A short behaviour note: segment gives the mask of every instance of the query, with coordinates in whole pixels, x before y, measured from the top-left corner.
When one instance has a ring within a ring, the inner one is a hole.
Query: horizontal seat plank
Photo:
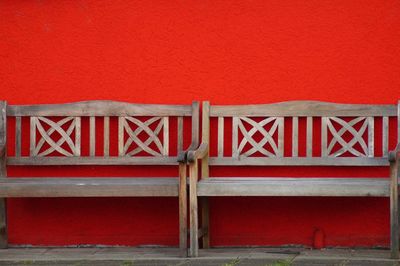
[[[83,156],[67,157],[53,157],[50,156],[46,157],[7,157],[7,165],[21,165],[19,166],[28,165],[94,165],[178,165],[177,158],[172,156],[144,157],[131,157],[125,156],[121,157],[117,156],[107,157],[87,157]]]
[[[324,196],[341,197],[345,196],[354,197],[389,197],[389,178],[309,178],[305,177],[297,178],[282,178],[210,178],[199,181],[197,186],[198,196]]]
[[[21,197],[150,197],[154,196],[163,197],[171,197],[178,196],[178,178],[172,178],[168,177],[160,178],[135,178],[137,177],[119,178],[109,177],[103,178],[93,177],[77,178],[72,177],[62,178],[54,177],[50,178],[34,177],[10,178],[0,179],[0,198]]]

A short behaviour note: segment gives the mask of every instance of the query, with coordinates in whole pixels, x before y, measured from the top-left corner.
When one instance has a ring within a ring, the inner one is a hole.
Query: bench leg
[[[391,162],[390,167],[391,182],[390,187],[390,204],[391,226],[391,259],[399,259],[399,224],[398,201],[398,166],[396,162]]]
[[[209,228],[209,201],[207,197],[203,197],[202,200],[202,227],[205,233],[204,233],[202,241],[203,244],[203,248],[209,248],[210,246],[210,241],[209,237],[210,233]]]
[[[187,180],[186,182],[187,174],[187,168],[185,163],[180,163],[179,166],[179,226],[180,230],[179,232],[180,242],[179,244],[181,252],[181,256],[186,257],[188,252],[187,249],[187,185],[186,187]]]
[[[190,196],[190,201],[189,199],[190,205],[190,256],[193,257],[197,257],[198,255],[198,214],[197,191],[198,169],[198,164],[196,160],[194,163],[190,165],[189,169],[190,175],[190,190],[189,188]]]
[[[2,198],[1,200],[0,198],[0,248],[7,248],[8,244],[7,230],[6,215],[6,199]]]

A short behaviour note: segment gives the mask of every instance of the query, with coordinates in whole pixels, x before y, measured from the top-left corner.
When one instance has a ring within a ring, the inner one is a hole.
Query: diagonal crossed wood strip
[[[160,140],[158,136],[160,132],[164,125],[164,121],[162,117],[155,117],[151,118],[144,122],[141,121],[133,117],[124,117],[123,121],[123,125],[125,130],[129,137],[124,145],[121,155],[132,156],[142,151],[144,151],[154,156],[162,156],[163,149],[163,145]],[[143,131],[147,133],[148,137],[145,141],[140,140],[138,136]],[[130,146],[134,142],[139,146],[128,153],[127,152]],[[129,121],[139,126],[133,131],[129,125],[127,121]],[[149,147],[149,145],[154,142],[159,152]],[[149,126],[158,121],[158,123],[154,131]]]
[[[238,121],[238,126],[240,130],[243,135],[243,138],[239,145],[238,150],[239,155],[247,143],[251,144],[253,147],[241,155],[244,156],[249,157],[256,152],[259,152],[268,157],[275,157],[280,155],[277,145],[272,136],[273,136],[277,129],[279,124],[284,120],[276,117],[269,117],[259,122],[257,122],[247,117],[240,117]],[[264,137],[258,142],[254,140],[253,136],[256,132],[260,132]],[[265,149],[264,146],[268,143],[272,146],[273,153]],[[242,120],[246,122],[253,127],[248,131],[244,126]],[[272,126],[268,131],[263,127],[270,122],[274,122]]]
[[[327,151],[328,157],[338,157],[347,151],[356,156],[361,157],[368,157],[368,147],[362,136],[365,132],[368,126],[368,119],[365,117],[358,117],[348,122],[345,121],[337,117],[329,117],[327,120],[327,125],[329,129],[333,136],[333,138],[328,147]],[[342,137],[345,132],[351,133],[353,137],[348,143]],[[337,151],[332,154],[330,154],[332,150],[336,143],[339,143],[342,147]],[[343,127],[338,131],[336,130],[331,121],[331,120],[337,123]],[[357,131],[353,126],[362,121],[363,119],[364,121],[360,129]],[[355,149],[354,145],[358,143],[362,146],[363,153]]]
[[[75,156],[79,154],[78,147],[71,138],[71,134],[76,127],[78,118],[74,117],[67,117],[57,122],[55,122],[45,117],[31,117],[31,121],[35,126],[34,128],[38,130],[41,136],[41,137],[31,155],[32,156],[45,156],[55,151],[56,151],[66,156]],[[51,137],[55,131],[61,135],[60,139],[55,142]],[[72,152],[67,151],[66,149],[62,148],[62,146],[65,142],[67,143]],[[44,151],[40,152],[44,144],[45,142],[51,146]],[[66,131],[61,127],[72,120],[72,122]],[[46,131],[42,126],[42,121],[51,127]]]

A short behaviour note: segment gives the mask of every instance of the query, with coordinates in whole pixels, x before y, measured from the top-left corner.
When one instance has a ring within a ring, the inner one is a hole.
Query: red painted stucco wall
[[[329,1],[139,1],[4,1],[0,1],[0,97],[12,104],[35,103],[58,103],[94,99],[108,99],[146,103],[189,103],[193,100],[208,100],[216,104],[245,104],[307,99],[351,103],[396,103],[400,96],[400,2],[395,0]],[[270,245],[291,244],[312,245],[314,231],[320,228],[326,236],[326,244],[332,246],[387,246],[389,242],[389,212],[387,199],[333,198],[225,198],[211,200],[211,221],[212,245]],[[118,199],[15,199],[9,201],[9,239],[11,244],[58,245],[96,244],[141,245],[145,244],[174,245],[178,244],[177,199],[122,198]],[[212,169],[212,173],[223,175],[269,174],[280,175],[388,175],[387,168],[368,170],[315,168],[225,169]],[[175,169],[100,168],[86,167],[73,172],[77,175],[144,175],[175,175]],[[55,167],[41,170],[37,174],[67,175],[73,170]],[[10,168],[9,175],[25,175],[29,170]]]

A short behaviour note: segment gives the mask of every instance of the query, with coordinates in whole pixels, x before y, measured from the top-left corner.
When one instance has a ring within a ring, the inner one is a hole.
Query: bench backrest
[[[90,101],[62,104],[24,105],[9,105],[1,100],[0,105],[2,112],[0,119],[0,142],[6,143],[11,138],[6,136],[7,132],[7,118],[15,117],[15,141],[15,154],[6,158],[6,164],[11,165],[177,165],[177,152],[183,150],[184,129],[189,127],[183,125],[190,119],[192,142],[197,143],[199,136],[199,106],[197,101],[190,105],[172,105],[138,104],[110,101]],[[21,141],[25,138],[24,134],[29,134],[29,151],[22,152]],[[118,154],[110,154],[110,142],[118,145]],[[102,139],[103,144],[102,151],[96,151],[96,140]],[[171,148],[170,141],[172,137],[177,146],[174,150],[174,155],[170,153]],[[81,145],[89,145],[89,154],[82,154]],[[110,133],[111,123],[116,124],[115,132]],[[24,124],[29,124],[22,129]]]
[[[292,101],[280,103],[253,105],[234,105],[230,106],[214,105],[210,106],[208,102],[203,102],[203,142],[209,143],[211,150],[211,156],[205,159],[202,168],[206,173],[208,165],[319,165],[330,166],[379,166],[388,165],[389,128],[397,127],[397,142],[400,142],[400,103],[396,105],[341,104],[313,101]],[[300,157],[299,146],[305,146]],[[227,143],[232,147],[227,147]]]

